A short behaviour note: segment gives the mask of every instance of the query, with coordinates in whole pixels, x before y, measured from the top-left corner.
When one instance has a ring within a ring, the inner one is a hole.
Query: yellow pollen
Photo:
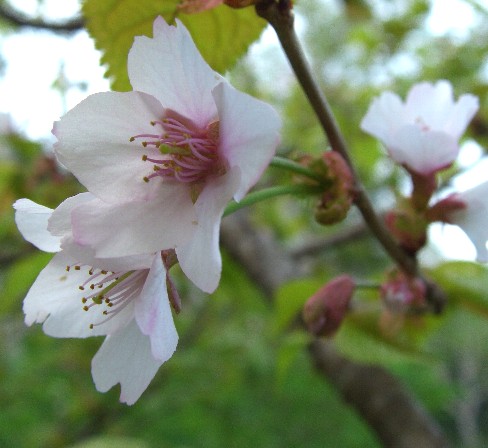
[[[83,286],[79,286],[79,288],[82,292],[85,288]]]
[[[84,311],[88,311],[89,309],[89,307],[85,305],[83,308]]]
[[[130,137],[129,141],[131,142],[135,141],[135,138],[134,137]]]
[[[74,270],[80,270],[81,268],[81,267],[77,265],[78,266],[73,267],[76,269]]]
[[[87,300],[84,296],[81,301],[82,301],[83,305],[84,304],[88,301]]]
[[[143,161],[147,161],[147,155],[142,155],[142,159]]]

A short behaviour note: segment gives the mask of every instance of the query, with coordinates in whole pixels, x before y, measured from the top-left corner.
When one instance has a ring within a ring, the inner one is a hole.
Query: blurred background
[[[286,255],[293,263],[290,279],[271,286],[237,255],[230,237],[223,238],[224,271],[221,284],[212,297],[201,293],[175,271],[184,309],[176,320],[181,340],[174,357],[163,366],[136,406],[120,405],[117,387],[105,394],[97,393],[91,380],[90,362],[102,339],[58,340],[43,335],[41,326],[27,327],[23,324],[22,298],[51,255],[41,253],[23,240],[14,225],[12,203],[22,196],[51,207],[83,189],[52,157],[52,123],[89,94],[110,89],[93,43],[84,29],[78,0],[0,0],[0,347],[0,446],[10,447],[332,447],[381,447],[377,435],[321,372],[317,372],[309,354],[311,338],[296,326],[295,316],[302,303],[329,279],[344,272],[368,280],[379,280],[390,263],[353,210],[344,224],[325,229],[312,221],[311,201],[283,198],[254,206],[241,216],[252,229],[253,238],[263,238],[280,248],[273,263],[280,264]],[[387,159],[376,141],[360,131],[359,124],[372,98],[385,89],[404,95],[415,81],[449,79],[457,95],[470,92],[480,97],[480,110],[467,132],[459,162],[441,180],[446,192],[453,186],[465,188],[486,179],[485,155],[488,142],[488,2],[480,0],[301,0],[296,2],[297,28],[308,57],[331,103],[374,204],[382,211],[393,205],[396,192],[409,192],[408,178]],[[355,298],[355,309],[331,344],[351,361],[379,364],[395,375],[438,423],[454,447],[482,447],[488,445],[488,297],[488,276],[485,268],[470,262],[475,256],[471,243],[448,226],[432,230],[433,242],[420,256],[431,274],[445,289],[451,301],[441,316],[392,316],[385,311],[374,292],[360,292]],[[281,155],[318,154],[326,148],[324,137],[280,50],[272,30],[266,29],[261,38],[227,75],[235,86],[278,107],[285,121]],[[270,169],[261,182],[261,186],[290,181],[288,175]]]

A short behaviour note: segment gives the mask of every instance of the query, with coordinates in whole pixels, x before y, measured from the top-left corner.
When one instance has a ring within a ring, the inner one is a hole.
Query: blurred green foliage
[[[295,327],[296,316],[305,300],[329,279],[343,272],[378,282],[390,263],[376,242],[365,236],[318,252],[306,259],[308,275],[281,286],[272,305],[229,257],[225,256],[222,282],[215,294],[208,298],[179,277],[179,288],[184,299],[183,312],[176,318],[181,340],[176,354],[160,370],[148,390],[133,408],[118,403],[118,389],[103,394],[97,393],[90,378],[90,360],[102,340],[55,340],[44,335],[40,327],[25,328],[20,305],[30,284],[50,256],[39,253],[21,239],[15,227],[11,203],[24,196],[53,208],[81,187],[53,161],[48,148],[10,132],[0,141],[9,151],[0,161],[0,336],[4,350],[0,359],[0,447],[144,448],[158,447],[379,447],[373,433],[313,369],[305,350],[310,337]],[[359,130],[359,123],[371,100],[380,90],[389,89],[403,95],[418,80],[450,79],[457,93],[471,92],[479,96],[482,106],[467,134],[483,145],[488,145],[487,71],[486,46],[488,39],[487,9],[473,1],[461,2],[473,6],[477,21],[461,38],[455,32],[433,37],[425,25],[433,3],[425,0],[377,1],[353,0],[301,1],[296,6],[309,59],[333,108],[373,201],[381,211],[391,205],[395,192],[405,186],[405,176],[386,159],[376,141]],[[382,364],[398,375],[438,420],[456,446],[484,447],[488,442],[488,383],[487,268],[473,263],[447,262],[428,272],[445,290],[451,300],[442,316],[396,316],[386,313],[373,290],[361,290],[354,298],[354,309],[337,335],[335,344],[344,354],[357,360]],[[292,157],[323,152],[327,144],[313,114],[281,56],[267,49],[260,61],[246,57],[230,75],[235,85],[278,106],[285,121],[281,153]],[[117,89],[128,88],[125,70],[126,53],[135,34],[148,33],[155,13],[173,14],[176,2],[118,2],[118,13],[138,24],[108,18],[116,2],[85,1],[89,29],[96,37]],[[210,63],[218,70],[228,69],[237,56],[258,36],[263,25],[250,8],[239,12],[223,7],[184,19]],[[359,216],[353,211],[343,225],[324,229],[313,222],[311,199],[281,199],[253,207],[253,224],[274,235],[285,247],[294,249],[317,237],[332,236],[359,223]],[[200,33],[199,25],[215,31],[211,23],[228,33],[239,23],[247,32],[238,35],[239,50],[234,52],[235,39],[222,37],[222,46],[215,45],[216,37],[211,33]],[[289,182],[290,176],[270,169],[261,185]],[[221,60],[212,59],[213,49]]]

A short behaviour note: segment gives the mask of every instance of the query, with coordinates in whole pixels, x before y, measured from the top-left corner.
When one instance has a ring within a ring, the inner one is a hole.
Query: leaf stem
[[[270,166],[290,171],[303,176],[307,177],[316,181],[320,184],[325,180],[320,175],[315,172],[292,160],[285,158],[276,156],[271,160]]]
[[[387,252],[403,271],[412,276],[418,276],[416,260],[401,249],[393,239],[383,223],[376,214],[354,167],[348,151],[347,146],[329,105],[324,95],[315,80],[301,48],[293,27],[293,17],[291,0],[263,0],[255,5],[257,14],[269,22],[275,30],[285,53],[299,82],[316,114],[321,125],[333,150],[339,152],[349,165],[355,181],[354,189],[355,197],[355,203],[371,231]]]
[[[234,202],[228,205],[225,210],[223,216],[227,216],[239,210],[240,209],[274,197],[293,194],[294,195],[311,195],[319,193],[321,189],[317,187],[306,185],[286,185],[282,186],[278,186],[267,188],[250,193],[239,202]]]

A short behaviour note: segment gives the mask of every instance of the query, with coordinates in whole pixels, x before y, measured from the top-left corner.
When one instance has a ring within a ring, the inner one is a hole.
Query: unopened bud
[[[427,237],[426,233],[427,229],[427,222],[422,214],[418,214],[413,210],[395,210],[387,213],[385,217],[385,222],[387,227],[403,249],[408,253],[413,255],[421,248],[425,245]]]
[[[427,289],[425,283],[422,279],[415,277],[411,277],[398,270],[395,270],[389,273],[387,281],[383,283],[380,289],[381,296],[387,308],[391,311],[398,314],[403,314],[408,310],[414,308],[422,308],[425,304],[425,300]]]
[[[316,292],[306,303],[303,310],[303,319],[309,331],[313,334],[319,336],[332,336],[339,328],[348,310],[350,301],[354,292],[356,286],[354,281],[349,275],[342,275],[332,280]]]
[[[345,219],[353,201],[353,190],[354,180],[350,169],[347,163],[341,155],[334,151],[329,151],[324,153],[322,160],[323,167],[322,171],[324,176],[325,185],[329,185],[322,195],[315,209],[315,218],[318,223],[325,225],[331,225],[340,222]]]

